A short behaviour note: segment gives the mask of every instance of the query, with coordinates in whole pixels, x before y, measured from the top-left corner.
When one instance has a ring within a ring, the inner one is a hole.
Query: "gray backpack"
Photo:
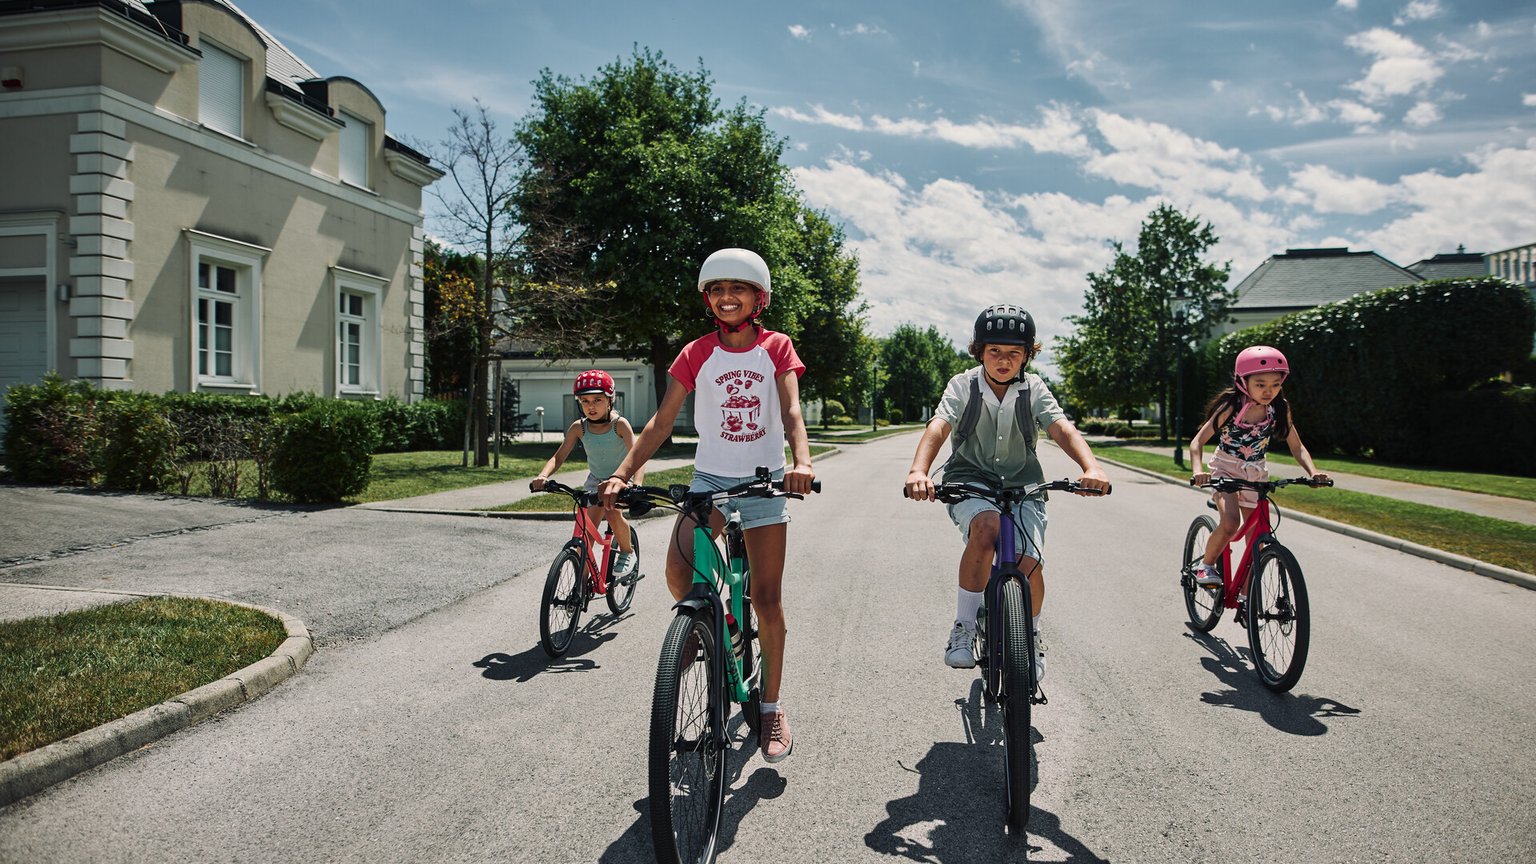
[[[961,416],[953,431],[954,447],[957,449],[973,434],[983,407],[982,396],[980,390],[981,367],[977,367],[971,376],[969,397]],[[1028,385],[1020,389],[1016,402],[1016,420],[1017,428],[1024,436],[1031,454],[1035,454],[1037,433],[1035,426]]]

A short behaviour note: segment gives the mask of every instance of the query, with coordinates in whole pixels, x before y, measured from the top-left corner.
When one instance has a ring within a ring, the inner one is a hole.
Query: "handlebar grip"
[[[811,484],[811,491],[814,493],[820,493],[822,489],[822,484],[820,480],[814,480]]]

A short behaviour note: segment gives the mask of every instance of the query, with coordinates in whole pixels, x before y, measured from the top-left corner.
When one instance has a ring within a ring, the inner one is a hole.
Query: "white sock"
[[[984,592],[972,592],[962,588],[957,588],[957,608],[956,621],[967,626],[974,626],[980,606],[983,600]]]
[[[1040,632],[1040,625],[1041,615],[1034,615],[1032,621],[1033,619],[1033,628],[1036,633]]]
[[[760,713],[772,713],[779,710],[779,702],[760,702]]]

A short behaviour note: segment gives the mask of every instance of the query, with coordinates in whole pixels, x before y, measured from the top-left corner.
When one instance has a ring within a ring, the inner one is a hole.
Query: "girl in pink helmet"
[[[613,377],[603,370],[593,369],[580,373],[574,382],[573,393],[584,415],[569,427],[560,446],[529,485],[535,491],[541,490],[547,480],[563,463],[580,441],[590,470],[583,487],[595,492],[602,479],[611,476],[634,446],[635,434],[630,423],[613,409],[616,388]],[[613,576],[619,579],[632,573],[637,563],[630,531],[619,507],[587,507],[587,514],[593,526],[605,518],[615,535],[619,551],[614,559]]]
[[[641,432],[635,447],[601,489],[605,502],[613,502],[643,464],[668,437],[689,391],[695,394],[694,420],[698,435],[693,491],[724,490],[752,478],[758,466],[769,467],[787,492],[809,494],[814,477],[797,384],[805,368],[788,336],[762,327],[757,318],[771,303],[772,285],[767,265],[757,253],[742,248],[716,250],[702,263],[697,285],[715,329],[685,346],[669,368],[669,383],[656,413]],[[751,604],[758,619],[763,661],[760,749],[766,761],[774,764],[789,756],[794,745],[787,718],[779,703],[786,629],[781,592],[789,519],[784,498],[736,498],[728,505],[740,511],[752,570]],[[674,598],[681,599],[691,586],[691,520],[680,516],[668,547],[667,581]],[[711,519],[717,534],[725,524],[718,510]],[[792,464],[785,468],[785,444],[789,446]]]
[[[1281,391],[1290,370],[1284,354],[1271,346],[1250,346],[1239,353],[1234,364],[1233,384],[1216,395],[1207,406],[1206,419],[1189,444],[1193,485],[1210,482],[1212,477],[1230,477],[1260,481],[1268,478],[1266,454],[1272,440],[1283,439],[1293,458],[1314,479],[1325,480],[1328,476],[1318,472],[1291,419],[1289,406]],[[1196,582],[1203,587],[1220,587],[1223,581],[1214,563],[1257,503],[1257,491],[1245,490],[1237,493],[1212,493],[1221,519],[1208,541]],[[1218,440],[1209,471],[1204,469],[1203,445],[1214,437]]]

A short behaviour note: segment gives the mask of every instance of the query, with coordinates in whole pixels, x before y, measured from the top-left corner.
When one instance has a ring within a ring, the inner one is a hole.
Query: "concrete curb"
[[[145,594],[139,596],[183,596],[215,601],[257,610],[280,620],[288,636],[271,655],[216,681],[183,693],[169,700],[0,763],[0,808],[224,711],[253,700],[273,689],[276,685],[298,673],[313,653],[312,637],[301,620],[286,613],[251,604],[210,596]]]
[[[1282,518],[1298,521],[1378,545],[1424,558],[1531,590],[1536,590],[1536,576],[1375,532],[1332,520],[1286,509]],[[1186,481],[1108,458],[1096,452],[1094,457],[1101,462],[1207,495],[1204,491],[1190,487]]]

